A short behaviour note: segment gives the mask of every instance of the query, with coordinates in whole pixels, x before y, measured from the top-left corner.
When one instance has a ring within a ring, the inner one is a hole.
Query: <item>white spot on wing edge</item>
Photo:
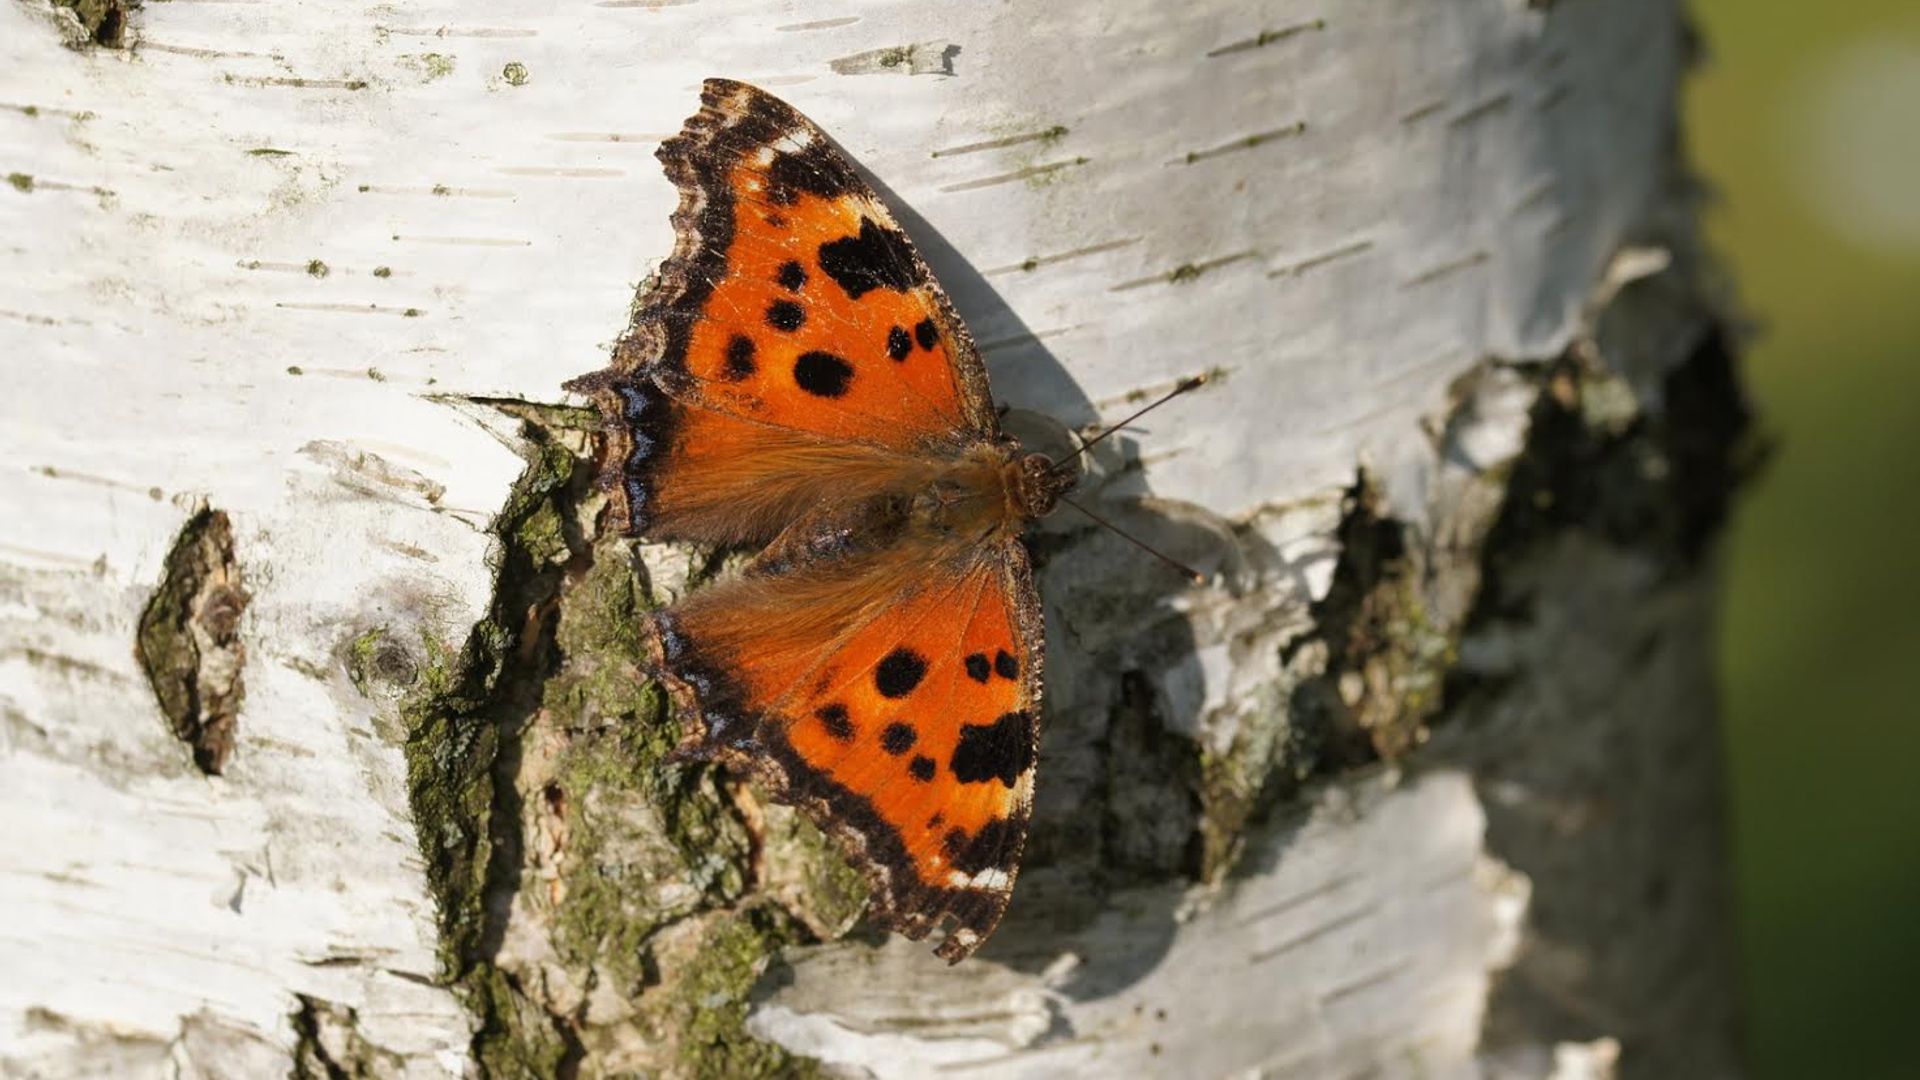
[[[790,153],[797,153],[805,150],[812,145],[813,137],[811,132],[803,128],[798,128],[786,132],[772,142],[773,148]]]
[[[949,872],[948,881],[950,886],[958,888],[971,888],[996,892],[1006,891],[1011,886],[1011,879],[1005,870],[997,868],[989,868],[971,876],[957,870]]]

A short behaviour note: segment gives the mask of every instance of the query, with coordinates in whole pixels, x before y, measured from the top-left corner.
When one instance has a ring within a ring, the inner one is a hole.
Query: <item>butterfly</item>
[[[772,798],[797,806],[838,843],[872,882],[869,919],[915,940],[948,925],[936,954],[954,963],[972,954],[999,924],[1013,889],[1032,805],[1042,679],[1042,614],[1022,533],[1076,483],[1074,465],[1027,453],[1002,433],[980,354],[954,308],[888,209],[819,128],[783,101],[740,81],[707,79],[698,112],[657,153],[679,193],[675,245],[604,369],[566,384],[592,398],[605,418],[604,486],[614,525],[651,540],[762,549],[736,576],[696,590],[647,620],[650,660],[687,727],[676,760],[717,762],[756,778]]]

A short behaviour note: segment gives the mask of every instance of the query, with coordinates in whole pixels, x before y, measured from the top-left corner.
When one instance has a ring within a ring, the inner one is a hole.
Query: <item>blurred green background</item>
[[[1709,236],[1761,331],[1745,359],[1750,388],[1779,447],[1767,470],[1746,493],[1730,538],[1721,648],[1752,1075],[1758,1080],[1901,1080],[1918,1075],[1907,1028],[1920,1001],[1920,768],[1920,572],[1911,563],[1920,519],[1920,218],[1920,2],[1869,0],[1827,5],[1781,0],[1694,0],[1707,57],[1688,85],[1685,120],[1695,167],[1717,193],[1707,215]]]

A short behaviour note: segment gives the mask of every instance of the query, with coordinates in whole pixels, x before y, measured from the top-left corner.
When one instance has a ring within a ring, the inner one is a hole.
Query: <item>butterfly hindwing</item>
[[[715,759],[750,770],[780,799],[807,808],[869,871],[876,893],[870,912],[875,921],[918,939],[948,915],[957,923],[938,951],[950,960],[966,956],[997,924],[1011,893],[1031,800],[1042,660],[1037,604],[1024,548],[1016,541],[980,553],[955,552],[928,570],[912,545],[875,556],[763,578],[751,575],[711,587],[656,619],[661,665],[676,696],[696,718],[682,755]],[[813,602],[796,608],[795,595]]]

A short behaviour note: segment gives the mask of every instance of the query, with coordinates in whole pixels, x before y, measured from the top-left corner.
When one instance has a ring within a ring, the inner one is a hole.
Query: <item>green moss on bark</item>
[[[782,944],[844,929],[857,905],[841,875],[852,873],[812,830],[769,829],[754,797],[712,770],[664,763],[679,736],[663,693],[645,677],[641,622],[652,603],[645,573],[627,540],[596,534],[589,448],[597,418],[583,410],[496,402],[525,423],[527,465],[492,528],[501,543],[494,603],[458,650],[430,640],[402,703],[412,801],[431,886],[440,901],[444,972],[476,1015],[473,1057],[486,1077],[585,1076],[635,1072],[666,1077],[793,1076],[805,1067],[784,1051],[750,1038],[743,1027],[751,985]],[[389,643],[383,631],[371,631],[349,646],[349,667],[363,686]]]
[[[743,1035],[753,988],[779,946],[791,937],[791,928],[766,907],[725,914],[703,929],[692,962],[682,970],[682,976],[658,1019],[675,1033],[683,1075],[700,1080],[757,1080],[777,1077],[798,1080],[821,1075],[813,1063],[796,1058],[776,1046]]]
[[[492,900],[516,881],[521,846],[516,821],[519,799],[510,782],[519,734],[546,664],[537,647],[540,624],[529,615],[553,599],[561,577],[549,550],[531,551],[514,539],[581,483],[576,457],[546,429],[529,423],[528,464],[494,525],[503,542],[494,604],[457,653],[429,637],[417,690],[402,703],[411,800],[430,885],[439,901],[443,969],[477,1014],[475,1056],[491,1075],[520,1075],[507,1064],[554,1064],[552,1024],[532,1021],[519,993],[493,964],[504,929],[504,912]]]

